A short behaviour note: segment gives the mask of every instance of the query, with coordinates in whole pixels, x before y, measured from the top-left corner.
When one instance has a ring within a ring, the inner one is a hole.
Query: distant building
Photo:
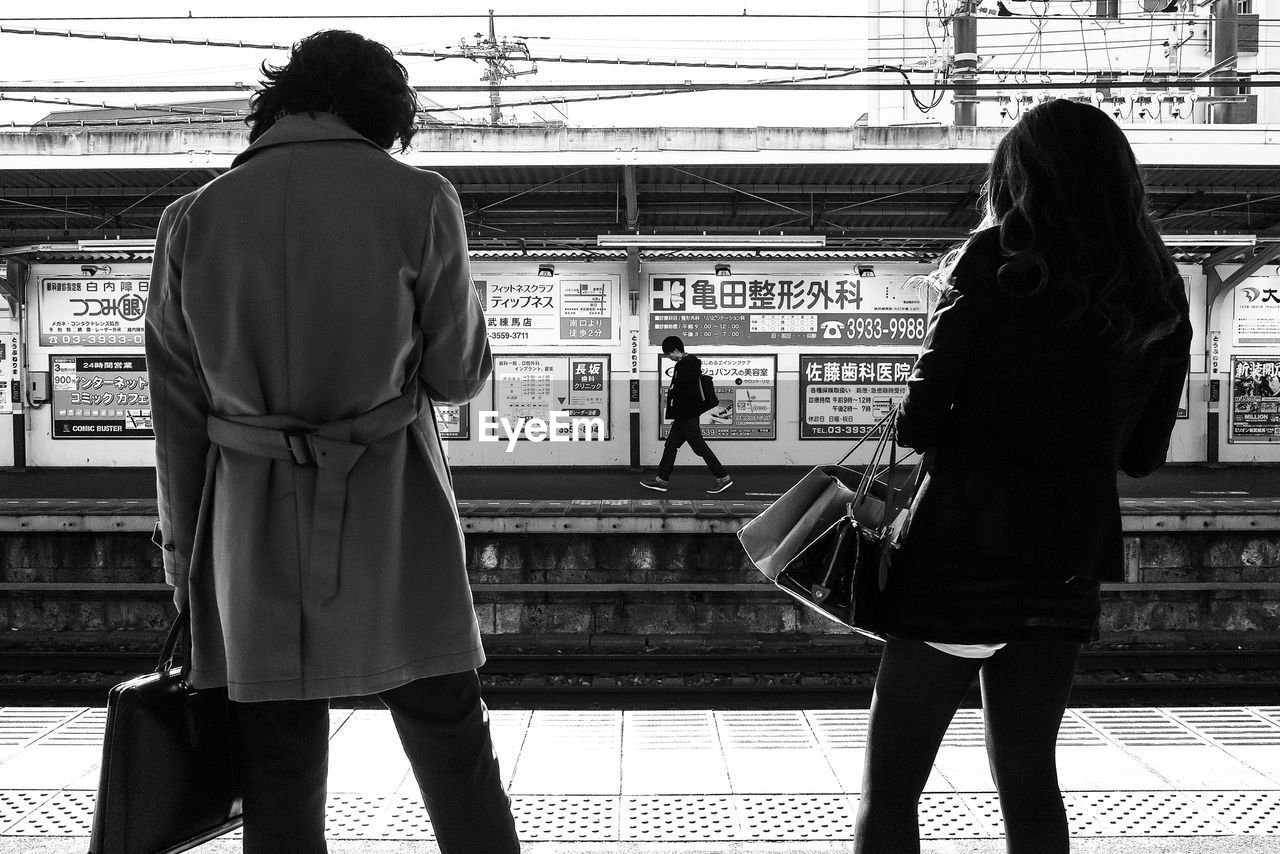
[[[980,83],[1005,82],[1007,90],[978,92],[976,126],[1010,125],[1022,111],[1048,97],[1071,97],[1094,102],[1125,124],[1144,125],[1237,124],[1280,122],[1280,102],[1266,88],[1250,91],[1246,80],[1260,69],[1273,69],[1280,58],[1280,41],[1259,37],[1260,21],[1250,0],[1121,0],[973,0]],[[902,66],[916,82],[928,82],[930,68],[939,83],[958,53],[954,23],[946,19],[964,5],[965,0],[874,0],[869,4],[878,16],[867,25],[869,63]],[[946,91],[931,110],[921,111],[908,91],[869,92],[869,124],[874,125],[954,123],[954,92]],[[1244,82],[1227,102],[1215,101],[1212,89],[1170,85],[1162,81],[1212,78],[1216,52],[1229,46],[1230,33],[1224,28],[1233,12],[1236,52],[1223,68],[1235,68]],[[1097,74],[1088,84],[1061,90],[1035,89],[1034,83],[1074,81],[1082,71]],[[920,89],[915,96],[928,107],[936,96]],[[1107,87],[1109,77],[1141,86]],[[881,81],[902,81],[899,74],[879,74]]]

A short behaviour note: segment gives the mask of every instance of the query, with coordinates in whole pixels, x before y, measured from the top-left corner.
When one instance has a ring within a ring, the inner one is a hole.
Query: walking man
[[[660,492],[667,491],[678,451],[685,442],[704,460],[715,480],[714,485],[705,491],[709,494],[720,494],[732,485],[732,480],[727,471],[709,447],[701,431],[699,420],[701,414],[710,408],[701,381],[701,361],[695,356],[685,352],[683,340],[676,336],[668,336],[662,343],[663,354],[675,363],[667,395],[665,417],[673,420],[656,477],[640,483],[643,487]]]

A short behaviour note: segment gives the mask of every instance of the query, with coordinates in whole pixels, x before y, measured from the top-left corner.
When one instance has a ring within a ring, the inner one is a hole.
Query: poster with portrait
[[[727,440],[775,440],[777,418],[776,355],[729,355],[717,353],[700,357],[703,373],[712,377],[718,403],[716,407],[700,416],[699,420],[703,436],[708,439]],[[664,357],[659,357],[659,408],[665,416],[665,404],[675,363]],[[659,419],[659,439],[665,440],[670,431],[670,419]]]
[[[1280,355],[1233,357],[1231,361],[1232,370],[1231,389],[1231,426],[1229,443],[1280,443]]]

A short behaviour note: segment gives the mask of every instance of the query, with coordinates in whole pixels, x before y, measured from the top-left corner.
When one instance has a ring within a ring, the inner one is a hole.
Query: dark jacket
[[[665,417],[676,420],[688,418],[698,418],[705,410],[701,389],[701,361],[695,355],[687,354],[674,364],[671,383],[668,389]]]
[[[1096,617],[1098,580],[1123,580],[1123,554],[1116,471],[1141,478],[1163,465],[1188,368],[1191,327],[1180,288],[1182,321],[1174,332],[1137,355],[1124,356],[1100,341],[1098,320],[1064,321],[1065,308],[1048,296],[1014,297],[996,284],[996,272],[1002,263],[996,231],[978,235],[955,267],[953,287],[942,299],[911,377],[898,426],[899,444],[931,452],[930,468],[914,501],[912,520],[897,572],[902,635],[950,642],[998,642],[1029,638],[1090,639]]]

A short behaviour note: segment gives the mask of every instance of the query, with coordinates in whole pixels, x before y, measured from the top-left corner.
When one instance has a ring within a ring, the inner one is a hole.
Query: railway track
[[[812,707],[866,706],[870,701],[878,653],[594,653],[540,652],[492,654],[481,672],[489,705],[499,707]],[[1280,680],[1280,650],[1089,650],[1082,657],[1073,692],[1074,705],[1203,705],[1271,703]],[[155,654],[139,652],[37,652],[0,650],[0,705],[50,704],[102,705],[110,686],[154,667]],[[376,701],[352,699],[351,705],[376,705]],[[976,689],[968,702],[976,703]]]

